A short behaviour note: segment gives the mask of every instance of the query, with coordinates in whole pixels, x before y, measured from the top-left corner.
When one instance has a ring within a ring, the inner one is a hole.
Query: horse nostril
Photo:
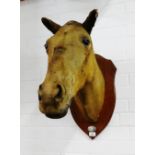
[[[57,86],[58,90],[57,95],[54,97],[57,102],[59,102],[61,100],[62,96],[62,87],[59,85]]]
[[[58,88],[58,92],[56,96],[57,98],[58,96],[58,98],[62,96],[62,88],[59,84],[57,87]]]
[[[42,90],[42,84],[39,85],[39,90]]]
[[[38,96],[38,100],[41,101],[42,99],[41,95],[40,94],[40,93],[42,89],[42,84],[40,84],[39,87]]]
[[[41,95],[38,95],[39,102],[40,101],[41,101],[42,98]]]

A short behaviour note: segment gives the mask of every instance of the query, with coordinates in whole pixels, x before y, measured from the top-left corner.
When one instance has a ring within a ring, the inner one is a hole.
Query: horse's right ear
[[[42,20],[42,22],[45,26],[45,27],[51,31],[51,32],[55,34],[55,33],[62,27],[51,20],[45,17],[42,17],[41,22]]]
[[[86,31],[90,34],[92,29],[95,24],[96,20],[98,16],[98,12],[97,9],[95,9],[91,11],[86,19],[83,23],[84,24],[82,24]]]

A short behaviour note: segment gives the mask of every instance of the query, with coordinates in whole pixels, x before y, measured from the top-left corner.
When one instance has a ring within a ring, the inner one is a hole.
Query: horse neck
[[[92,75],[92,77],[88,80],[86,82],[84,86],[78,93],[78,94],[75,99],[78,101],[78,107],[79,107],[81,112],[84,116],[87,119],[92,122],[96,122],[98,120],[100,112],[102,108],[104,100],[104,95],[105,83],[104,78],[100,70],[95,58],[94,59],[93,68],[90,68],[93,70]]]

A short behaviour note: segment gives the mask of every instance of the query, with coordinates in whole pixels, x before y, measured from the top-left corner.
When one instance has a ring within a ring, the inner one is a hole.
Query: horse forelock
[[[69,21],[64,25],[77,25],[82,26],[82,24],[76,21],[72,20],[70,21]]]

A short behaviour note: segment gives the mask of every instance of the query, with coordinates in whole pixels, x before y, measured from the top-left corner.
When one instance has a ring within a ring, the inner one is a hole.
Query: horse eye
[[[87,38],[83,38],[82,41],[83,44],[87,46],[87,44],[88,46],[90,42]]]

